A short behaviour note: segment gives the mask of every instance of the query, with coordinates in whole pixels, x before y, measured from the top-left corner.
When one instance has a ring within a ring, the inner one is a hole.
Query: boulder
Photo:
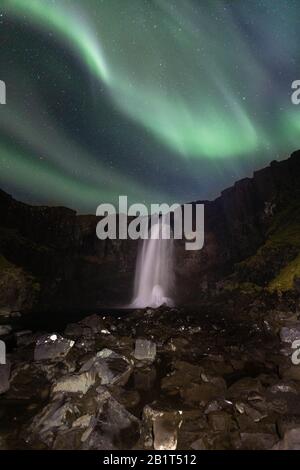
[[[12,330],[12,327],[9,325],[0,325],[0,336],[4,336],[10,334]]]
[[[192,382],[202,381],[201,376],[203,369],[197,365],[189,363],[185,361],[181,361],[177,360],[179,361],[175,361],[172,367],[172,372],[162,379],[161,388],[173,394],[177,391],[182,390],[187,387],[190,387]]]
[[[208,383],[203,383],[201,384],[192,384],[188,386],[181,390],[180,389],[180,394],[185,403],[189,405],[197,403],[204,405],[210,401],[215,399],[219,397],[222,393],[219,388],[212,384]]]
[[[278,419],[277,424],[278,432],[281,438],[283,438],[287,431],[289,431],[296,428],[300,428],[300,415],[286,415],[282,416]]]
[[[125,385],[129,378],[133,368],[131,362],[124,356],[122,356],[108,349],[103,349],[81,366],[80,373],[89,372],[93,372],[94,375],[100,379],[102,385],[114,384]]]
[[[182,423],[182,411],[175,411],[161,410],[160,408],[147,405],[143,411],[144,433],[144,439],[146,447],[152,447],[156,450],[177,450],[178,432]]]
[[[86,394],[90,387],[95,384],[95,373],[92,369],[91,371],[81,372],[76,374],[72,374],[65,376],[60,379],[53,385],[52,390],[52,394],[55,394],[61,392],[65,393]]]
[[[52,448],[54,450],[77,450],[81,448],[81,444],[82,429],[78,428],[72,428],[70,429],[62,430],[58,432],[53,443]]]
[[[121,387],[112,385],[114,386],[112,386],[108,387],[113,397],[122,405],[127,409],[132,409],[136,407],[140,402],[141,397],[138,391],[125,389]]]
[[[296,428],[286,431],[282,440],[278,442],[275,446],[273,446],[272,450],[300,450],[300,427],[296,427]]]
[[[70,350],[75,344],[73,340],[66,339],[59,335],[54,333],[41,336],[37,341],[34,352],[34,361],[49,360],[57,360],[62,358],[66,356]]]
[[[260,394],[264,391],[262,384],[259,379],[255,378],[244,378],[239,380],[229,387],[227,391],[227,396],[235,398],[236,397],[240,398],[241,397],[246,397],[252,393],[256,394]]]
[[[81,325],[76,323],[70,323],[72,324],[68,324],[64,332],[65,336],[73,338],[78,338],[82,336],[84,336],[84,330],[85,330],[84,326]]]
[[[93,314],[81,320],[80,324],[84,327],[90,328],[93,333],[95,334],[99,334],[104,328],[105,330],[105,324],[103,320],[99,315],[95,314]]]
[[[152,389],[154,385],[157,378],[157,373],[156,369],[152,366],[148,367],[135,369],[133,373],[134,381],[134,386],[137,390],[144,391],[148,391]]]
[[[136,444],[140,436],[140,421],[131,414],[119,403],[118,403],[104,387],[99,387],[97,390],[99,394],[99,410],[96,416],[93,417],[89,426],[83,434],[81,439],[82,445],[81,449],[96,450],[125,450],[132,449]]]
[[[290,381],[283,381],[276,383],[269,387],[268,391],[273,394],[282,393],[290,393],[297,394],[298,392],[298,390],[295,384],[296,383],[294,383]]]
[[[299,365],[291,365],[293,366],[286,368],[288,369],[280,369],[280,373],[282,378],[286,380],[291,380],[300,381],[300,369]]]
[[[17,344],[17,346],[27,346],[31,344],[36,343],[40,335],[38,334],[33,334],[31,330],[24,330],[16,332],[14,334]]]
[[[92,419],[92,415],[88,414],[81,416],[75,420],[72,424],[72,428],[79,428],[86,429],[90,424]]]
[[[209,446],[207,445],[206,440],[202,437],[195,441],[190,445],[191,449],[198,451],[209,450]]]
[[[295,341],[300,339],[300,322],[296,322],[288,326],[282,327],[280,333],[280,337],[282,342],[291,344]]]
[[[58,432],[61,432],[70,428],[72,423],[76,417],[78,411],[75,406],[71,403],[70,399],[62,396],[59,397],[45,406],[41,412],[37,415],[34,418],[30,424],[26,429],[25,435],[25,439],[27,443],[41,442],[51,449],[51,447]]]
[[[232,425],[232,419],[231,415],[223,411],[216,411],[208,414],[208,421],[214,432],[221,432],[225,433],[229,432]]]
[[[137,339],[135,344],[135,348],[134,355],[135,359],[142,361],[147,361],[152,362],[155,360],[156,354],[156,343],[153,342],[148,340],[141,339]]]
[[[253,432],[244,432],[240,434],[241,440],[241,450],[269,450],[277,443],[278,439],[276,434],[267,433]]]

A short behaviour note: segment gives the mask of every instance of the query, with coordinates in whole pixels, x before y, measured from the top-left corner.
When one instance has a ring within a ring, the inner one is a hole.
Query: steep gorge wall
[[[130,240],[126,241],[115,240],[99,241],[96,236],[96,226],[98,219],[94,216],[85,216],[77,215],[74,211],[60,207],[36,207],[20,203],[1,191],[0,196],[0,252],[6,263],[2,270],[8,272],[7,263],[11,265],[10,272],[23,268],[22,276],[34,276],[35,299],[29,294],[29,302],[25,299],[23,305],[16,304],[20,309],[55,310],[81,310],[98,308],[105,305],[126,303],[131,296],[132,280],[134,273],[136,250],[136,244]],[[0,308],[5,309],[5,293],[2,289],[0,296]],[[10,300],[6,308],[17,308]]]
[[[254,173],[253,178],[247,178],[239,181],[233,186],[223,191],[218,199],[211,202],[205,202],[205,246],[200,252],[185,252],[182,242],[177,245],[177,277],[181,280],[178,284],[181,288],[179,296],[184,302],[195,298],[211,287],[215,287],[220,281],[236,270],[236,264],[248,259],[254,255],[270,238],[273,226],[278,219],[281,229],[287,224],[295,224],[292,231],[297,232],[297,225],[294,216],[300,213],[300,151],[292,154],[290,158],[280,162],[274,161],[267,167]],[[238,268],[238,280],[256,282],[262,286],[263,282],[258,277],[266,275],[260,265],[256,271],[252,269],[253,274],[252,279],[246,271],[247,267],[245,263]],[[276,271],[279,256],[284,254],[285,249],[290,250],[289,240],[284,234],[275,259],[267,260],[268,245],[263,255],[270,268]],[[293,255],[297,255],[293,249]]]

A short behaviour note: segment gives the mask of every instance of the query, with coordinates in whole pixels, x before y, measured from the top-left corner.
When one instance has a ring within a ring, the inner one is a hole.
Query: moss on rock
[[[21,310],[27,310],[31,309],[35,302],[39,293],[40,286],[36,279],[22,268],[17,266],[10,262],[2,255],[0,255],[0,316],[3,311],[6,313]]]
[[[276,278],[272,280],[269,284],[269,290],[273,291],[277,290],[278,291],[285,291],[292,290],[294,286],[294,282],[295,278],[300,278],[300,254],[295,258],[295,259],[282,269]]]

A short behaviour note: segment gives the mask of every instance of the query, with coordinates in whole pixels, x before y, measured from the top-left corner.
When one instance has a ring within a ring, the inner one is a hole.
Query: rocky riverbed
[[[33,331],[1,327],[1,339],[6,339],[10,347],[6,365],[0,365],[0,449],[160,449],[164,450],[245,449],[300,449],[300,365],[294,365],[291,359],[293,352],[292,343],[300,337],[299,300],[259,296],[231,295],[227,298],[220,297],[196,307],[150,310],[137,310],[124,315],[91,314],[76,323],[68,324],[63,331]]]

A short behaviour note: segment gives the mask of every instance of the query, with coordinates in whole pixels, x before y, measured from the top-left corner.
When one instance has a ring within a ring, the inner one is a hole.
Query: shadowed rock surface
[[[158,450],[217,449],[299,449],[300,401],[300,368],[292,363],[290,337],[287,332],[294,332],[300,325],[299,297],[282,297],[268,293],[244,294],[235,292],[222,294],[196,308],[162,308],[155,310],[139,310],[119,316],[115,315],[90,316],[60,332],[34,333],[27,332],[28,342],[12,346],[8,357],[10,365],[1,376],[0,397],[0,431],[2,448],[67,449],[154,449]],[[48,339],[57,336],[59,342],[67,339],[75,342],[64,357],[56,354],[57,348],[53,341],[53,354],[49,354],[49,343],[47,343],[47,358],[34,360],[35,347]],[[146,357],[136,359],[136,345],[146,345]],[[156,354],[149,359],[149,344],[156,347]],[[97,317],[103,329],[96,328]],[[77,331],[72,340],[70,330]]]

